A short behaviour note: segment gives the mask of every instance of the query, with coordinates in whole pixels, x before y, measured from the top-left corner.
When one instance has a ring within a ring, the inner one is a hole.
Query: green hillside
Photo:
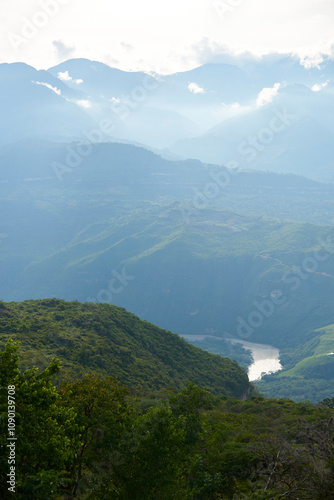
[[[74,234],[70,242],[57,251],[37,259],[26,266],[12,285],[17,285],[9,300],[21,300],[26,297],[37,299],[50,296],[83,302],[107,302],[120,306],[165,329],[185,334],[212,334],[216,336],[238,336],[238,317],[246,320],[256,309],[254,303],[273,302],[278,294],[284,297],[283,302],[273,304],[271,315],[263,315],[263,322],[248,332],[254,340],[283,347],[304,341],[304,333],[326,322],[331,324],[334,320],[331,298],[334,288],[334,263],[330,253],[322,249],[321,260],[314,260],[315,252],[320,249],[319,241],[334,237],[333,229],[304,223],[283,222],[268,218],[253,217],[222,210],[200,210],[190,225],[183,222],[178,205],[165,206],[148,204],[147,205],[90,225],[85,229]],[[302,279],[296,275],[296,268],[302,271]],[[124,281],[118,276],[129,276]]]
[[[0,482],[0,498],[8,500],[14,496],[20,500],[100,499],[111,500],[273,500],[283,498],[310,500],[327,500],[333,498],[334,490],[333,470],[334,399],[329,399],[321,404],[297,403],[287,400],[267,399],[258,396],[242,401],[233,398],[215,397],[205,389],[189,383],[179,391],[175,388],[167,387],[149,394],[139,390],[129,390],[112,377],[102,377],[92,373],[76,380],[68,378],[55,385],[54,380],[59,371],[59,362],[55,358],[42,372],[35,369],[21,369],[17,343],[9,341],[0,353],[0,476],[9,478],[11,490],[5,481]],[[40,321],[46,320],[48,315],[40,315]],[[46,307],[39,304],[39,311]],[[67,303],[69,313],[72,305]]]
[[[172,386],[181,389],[188,381],[208,387],[213,393],[240,398],[249,394],[250,386],[246,372],[233,361],[206,352],[189,344],[177,335],[163,330],[138,318],[121,308],[106,304],[101,304],[69,302],[53,299],[20,302],[18,303],[1,303],[0,314],[0,343],[2,350],[9,338],[19,342],[23,368],[34,366],[44,369],[55,355],[61,360],[64,372],[68,371],[73,375],[81,375],[88,372],[116,377],[121,382],[129,386],[142,386],[146,389],[155,390],[168,386]]]
[[[323,399],[333,397],[334,367],[334,325],[332,324],[309,332],[305,335],[305,343],[295,347],[281,350],[281,361],[285,370],[273,375],[265,376],[261,381],[256,383],[262,392],[269,397],[273,396],[278,397],[287,397],[297,400],[308,400],[313,402],[317,402]]]
[[[239,338],[272,345],[280,349],[285,371],[271,379],[276,385],[272,390],[266,381],[263,393],[317,401],[319,390],[328,398],[330,380],[316,378],[321,355],[321,372],[326,374],[333,359],[325,353],[315,353],[309,348],[320,335],[316,330],[321,326],[334,323],[332,300],[334,289],[334,231],[333,227],[334,185],[317,182],[293,175],[279,175],[266,172],[234,171],[196,161],[168,161],[142,148],[117,144],[100,144],[93,147],[92,154],[82,160],[80,167],[65,174],[62,182],[56,177],[52,167],[54,161],[63,162],[67,154],[67,145],[27,141],[2,151],[0,162],[0,209],[4,215],[0,225],[0,298],[6,302],[50,298],[99,304],[108,303],[125,309],[161,328],[181,334]],[[87,361],[84,347],[79,348],[81,359],[72,353],[69,362],[77,369]],[[249,361],[243,352],[226,353],[245,367]],[[108,363],[94,354],[93,368],[102,373]],[[227,179],[226,186],[211,184],[218,174]],[[212,352],[225,354],[226,345],[210,346]],[[312,373],[317,383],[304,385],[303,380]],[[37,355],[42,367],[52,352],[44,350],[46,358]],[[163,384],[169,378],[158,373],[154,376]],[[120,377],[126,380],[123,363],[118,369]],[[134,364],[139,374],[144,369],[138,361]],[[32,347],[31,358],[36,354]]]
[[[264,172],[234,171],[196,161],[168,161],[142,148],[117,144],[94,145],[91,156],[82,159],[80,167],[67,172],[61,183],[55,175],[52,166],[54,161],[63,162],[67,154],[66,145],[27,141],[3,152],[0,162],[0,210],[5,214],[0,225],[0,300],[17,301],[54,297],[70,301],[108,303],[119,306],[164,329],[192,335],[238,336],[239,317],[246,322],[254,312],[259,316],[256,304],[274,300],[282,294],[286,302],[276,305],[268,317],[260,312],[260,322],[246,332],[247,338],[284,348],[305,343],[305,333],[322,325],[334,323],[334,314],[331,300],[334,290],[333,245],[330,253],[322,248],[321,259],[314,261],[314,254],[320,247],[319,240],[326,241],[333,236],[334,185],[321,183],[291,175],[279,175]],[[212,187],[212,181],[219,175],[228,180],[226,186]],[[115,274],[130,276],[129,280],[115,280]],[[295,275],[299,267],[302,273],[302,279]],[[203,202],[203,192],[209,197]]]

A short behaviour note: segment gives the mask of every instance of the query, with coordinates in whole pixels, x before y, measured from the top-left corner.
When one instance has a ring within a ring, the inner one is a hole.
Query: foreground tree
[[[2,478],[7,477],[9,470],[7,441],[8,433],[8,386],[15,388],[15,438],[15,473],[17,498],[33,498],[40,499],[51,498],[58,491],[66,491],[69,479],[66,469],[66,465],[73,457],[73,450],[77,448],[81,438],[79,428],[75,421],[76,414],[72,408],[58,406],[58,402],[60,397],[52,382],[53,377],[60,371],[60,365],[57,359],[52,360],[49,367],[40,373],[36,368],[29,369],[20,374],[19,367],[18,345],[9,340],[4,351],[0,353],[0,373],[1,387],[0,391],[1,431],[1,455],[0,470]],[[0,496],[5,499],[9,497],[8,484],[2,480],[0,488]]]
[[[75,422],[80,432],[80,441],[72,459],[67,462],[67,471],[72,479],[71,492],[73,497],[79,496],[85,491],[89,490],[93,491],[101,489],[101,483],[105,481],[108,476],[113,483],[115,472],[120,464],[124,463],[125,457],[124,441],[132,426],[135,414],[134,409],[128,402],[128,390],[112,377],[103,378],[90,373],[80,380],[67,382],[61,386],[58,392],[61,396],[60,405],[64,408],[70,407],[76,414]]]

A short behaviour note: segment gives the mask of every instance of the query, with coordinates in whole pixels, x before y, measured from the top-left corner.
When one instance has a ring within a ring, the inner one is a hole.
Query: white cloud
[[[323,55],[320,53],[316,53],[318,54],[309,54],[305,56],[301,55],[300,64],[306,69],[310,69],[315,68],[320,69],[320,66],[324,59]]]
[[[172,0],[164,3],[151,0],[116,2],[105,0],[95,0],[93,10],[90,2],[75,0],[70,2],[50,1],[59,4],[59,13],[48,19],[48,26],[34,29],[34,21],[46,15],[39,5],[47,0],[35,2],[35,7],[25,0],[1,1],[5,5],[0,14],[0,62],[25,62],[39,69],[46,69],[71,57],[86,58],[103,62],[123,70],[153,71],[162,74],[188,70],[221,57],[222,53],[241,54],[247,51],[256,56],[275,52],[299,54],[305,65],[319,65],[319,53],[333,57],[333,46],[334,1],[330,0],[271,0],[220,0]],[[226,16],[222,19],[213,6],[218,4],[227,6]],[[9,33],[21,37],[15,46],[8,37]],[[28,32],[26,25],[31,26],[32,34],[28,39],[23,33]],[[201,47],[201,40],[208,40],[208,47]]]
[[[318,92],[320,91],[328,85],[328,81],[326,82],[321,84],[317,84],[313,85],[314,86],[310,89],[314,92]]]
[[[74,79],[69,75],[68,71],[64,71],[66,72],[58,72],[57,77],[62,81],[71,81],[74,83],[79,84],[83,83],[83,80],[81,79]]]
[[[36,84],[44,86],[56,93],[56,94],[60,96],[61,94],[61,90],[56,87],[54,87],[50,84],[45,82],[33,81],[31,82]]]
[[[195,94],[201,93],[201,94],[205,93],[205,89],[199,86],[197,83],[193,82],[188,85],[188,87],[189,91]]]
[[[261,92],[259,94],[256,102],[258,106],[263,106],[271,102],[278,93],[278,92],[281,87],[281,83],[275,83],[273,87],[271,88],[263,88]]]
[[[91,102],[88,100],[78,100],[73,102],[75,102],[75,103],[81,107],[85,108],[86,109],[91,107]]]
[[[68,71],[64,71],[66,72],[58,72],[58,76],[57,74],[58,79],[62,80],[63,81],[71,81],[72,79],[72,77],[70,77]]]

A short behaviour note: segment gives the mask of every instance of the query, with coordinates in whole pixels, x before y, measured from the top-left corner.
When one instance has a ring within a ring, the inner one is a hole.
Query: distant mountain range
[[[202,161],[220,164],[227,164],[232,163],[240,167],[286,173],[294,173],[323,181],[334,180],[334,162],[333,158],[334,138],[334,95],[325,90],[315,92],[302,85],[295,85],[282,88],[271,102],[262,106],[253,107],[238,116],[226,120],[199,137],[181,140],[170,149],[174,152],[188,158],[197,158]]]
[[[186,72],[169,75],[146,74],[141,72],[124,72],[101,63],[84,59],[72,59],[45,71],[39,71],[22,63],[0,64],[0,103],[2,118],[0,129],[0,146],[26,138],[48,139],[52,141],[125,142],[144,146],[159,151],[168,158],[194,158],[208,163],[225,164],[231,162],[247,168],[294,173],[320,180],[333,180],[334,111],[333,107],[334,63],[326,60],[319,68],[305,69],[297,59],[287,55],[267,57],[259,61],[230,64],[208,64]]]
[[[277,380],[263,382],[266,391],[284,390],[288,377],[295,379],[289,392],[300,398],[306,365],[317,371],[317,363],[298,364],[316,354],[330,384],[332,367],[321,328],[334,323],[332,300],[334,289],[334,173],[334,108],[334,64],[327,60],[318,68],[307,69],[291,56],[276,57],[238,64],[209,64],[181,74],[163,75],[124,72],[93,61],[77,58],[43,72],[21,63],[0,65],[0,213],[0,299],[8,301],[49,298],[116,304],[159,326],[179,333],[234,337],[271,344],[283,350],[283,364],[290,369],[287,376],[277,375]],[[322,380],[313,384],[311,398],[320,388],[327,397],[330,388]],[[325,343],[324,349],[314,350],[317,341]]]
[[[319,240],[325,241],[333,235],[334,185],[314,182],[298,176],[228,170],[202,164],[198,161],[168,161],[145,149],[125,144],[95,144],[88,156],[80,157],[77,165],[70,166],[68,155],[75,161],[75,153],[80,151],[80,143],[64,144],[26,140],[19,144],[3,147],[1,160],[0,207],[3,218],[0,225],[1,240],[0,265],[1,276],[0,293],[3,300],[21,300],[54,296],[68,300],[108,302],[121,306],[164,328],[185,334],[202,333],[229,336],[251,332],[252,338],[277,344],[298,342],[298,335],[305,329],[320,327],[319,322],[334,322],[331,303],[334,269],[331,257],[312,266],[314,252],[320,248]],[[282,304],[256,328],[245,328],[238,318],[246,318],[254,311],[254,302],[261,303],[275,296],[275,290],[280,290],[290,298],[287,304]],[[295,294],[286,280],[294,279],[294,266],[301,266],[311,258],[311,270]],[[291,327],[296,332],[290,337]]]

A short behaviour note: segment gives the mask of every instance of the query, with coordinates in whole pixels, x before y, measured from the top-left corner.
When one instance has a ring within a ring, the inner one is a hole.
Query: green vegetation
[[[191,345],[177,335],[160,329],[152,324],[142,321],[137,317],[118,307],[104,304],[67,302],[55,299],[36,300],[19,303],[0,303],[0,345],[2,349],[9,338],[19,341],[23,367],[37,366],[44,369],[55,355],[60,359],[65,370],[75,376],[87,372],[116,377],[121,382],[131,387],[140,385],[147,389],[156,390],[170,385],[180,389],[189,381],[200,385],[204,385],[214,393],[239,398],[249,393],[250,387],[246,372],[231,360],[210,354]]]
[[[269,397],[289,397],[295,400],[308,400],[314,402],[331,397],[334,377],[334,330],[334,325],[331,324],[325,327],[308,332],[304,337],[305,343],[295,347],[281,350],[281,361],[284,367],[284,370],[273,375],[266,376],[260,381],[255,383],[262,393]]]
[[[269,304],[282,293],[286,301],[274,306],[268,314],[260,313],[259,326],[250,329],[248,340],[273,345],[281,350],[284,372],[258,383],[265,395],[279,395],[296,399],[304,397],[313,401],[330,396],[333,358],[324,351],[315,351],[315,343],[320,341],[319,326],[334,323],[332,300],[334,290],[333,229],[334,186],[295,176],[246,171],[230,173],[230,182],[197,210],[194,204],[194,193],[203,192],[212,179],[209,171],[222,171],[216,166],[202,164],[198,161],[170,162],[141,148],[117,144],[98,144],[93,147],[92,154],[82,160],[80,167],[65,175],[61,184],[53,174],[53,160],[63,161],[67,154],[66,145],[28,141],[3,151],[0,190],[0,208],[6,215],[1,222],[0,297],[7,301],[53,297],[92,303],[108,302],[131,311],[140,317],[164,329],[190,335],[211,335],[217,337],[238,337],[238,319],[247,320],[264,303]],[[93,334],[88,327],[81,330],[80,323],[55,323],[55,318],[50,318],[52,328],[37,326],[43,337],[30,345],[29,337],[34,328],[27,319],[21,333],[23,366],[28,367],[33,359],[43,369],[55,354],[61,358],[65,369],[73,373],[82,373],[86,366],[95,373],[117,375],[120,381],[132,385],[137,379],[153,388],[173,384],[180,388],[189,379],[213,389],[217,381],[211,381],[213,370],[193,379],[195,367],[183,375],[180,358],[165,370],[157,345],[154,352],[159,354],[156,371],[155,354],[145,356],[131,337],[120,350],[109,343],[95,324]],[[199,345],[207,350],[236,360],[245,368],[250,357],[243,351],[213,341],[208,345]],[[114,273],[132,276],[127,283],[112,283]],[[187,208],[191,210],[191,218],[185,222],[182,213]],[[94,316],[94,305],[89,303],[87,316]],[[326,243],[315,260],[315,252],[320,249],[319,239]]]
[[[262,394],[269,398],[273,397],[278,398],[286,398],[288,397],[295,401],[309,401],[315,403],[326,398],[331,398],[333,391],[333,380],[326,380],[317,378],[311,379],[284,377],[284,372],[282,372],[282,376],[280,377],[276,374],[264,376],[260,381],[253,382]]]
[[[333,235],[334,186],[291,175],[278,175],[267,172],[229,172],[230,180],[226,188],[219,186],[217,195],[202,204],[194,202],[194,193],[203,193],[212,180],[210,173],[223,169],[195,161],[168,161],[142,148],[117,144],[98,144],[93,146],[91,155],[82,159],[80,167],[65,175],[62,184],[57,180],[52,168],[53,161],[64,161],[68,153],[66,145],[27,141],[3,152],[0,189],[0,208],[6,215],[1,224],[0,233],[7,236],[1,240],[0,267],[0,298],[7,301],[55,297],[83,302],[106,301],[127,309],[162,328],[184,334],[205,334],[212,331],[214,336],[236,336],[238,316],[246,319],[254,310],[254,301],[270,300],[271,294],[281,289],[287,298],[286,304],[277,308],[252,335],[253,340],[285,348],[288,342],[292,347],[304,343],[304,333],[322,324],[334,322],[332,302],[334,266],[332,258],[317,262],[316,272],[308,272],[299,289],[291,291],[292,285],[283,282],[284,273],[293,273],[294,266],[301,267],[306,258],[312,258],[320,240]],[[123,272],[135,277],[120,293],[99,293],[108,290],[113,271]],[[182,209],[190,209],[192,214],[189,221],[184,220]]]
[[[333,461],[334,424],[333,413],[334,400],[330,398],[321,405],[313,405],[286,400],[266,399],[259,396],[243,401],[213,395],[205,389],[189,383],[180,391],[171,387],[157,391],[129,390],[114,378],[88,374],[79,378],[63,380],[54,385],[53,379],[59,372],[59,360],[53,359],[43,372],[34,368],[19,370],[18,345],[9,340],[0,355],[0,444],[1,448],[0,467],[1,477],[8,475],[7,426],[8,386],[15,387],[16,416],[15,473],[15,499],[58,500],[62,498],[138,500],[221,500],[273,500],[281,498],[311,500],[327,500],[334,496]],[[5,500],[13,497],[4,480],[0,486],[0,496]]]
[[[51,253],[46,252],[25,266],[11,295],[11,300],[21,300],[22,296],[35,299],[50,296],[83,302],[109,302],[131,311],[140,317],[165,329],[191,335],[212,332],[214,336],[238,336],[238,317],[246,319],[254,310],[254,302],[272,301],[272,297],[279,292],[284,293],[285,303],[276,304],[271,315],[263,317],[263,321],[252,333],[252,340],[281,347],[294,346],[304,342],[304,333],[322,323],[334,323],[334,313],[331,300],[334,283],[334,262],[329,252],[325,260],[314,261],[314,254],[319,247],[318,240],[334,237],[333,229],[308,224],[280,222],[274,219],[247,216],[222,210],[199,210],[189,225],[184,222],[178,206],[147,203],[120,213],[120,206],[115,214],[107,218],[96,217],[98,221],[76,230],[69,242]],[[125,284],[111,281],[115,273],[132,276]],[[301,268],[304,279],[295,275],[295,268]],[[305,272],[305,265],[310,265],[310,270]]]
[[[196,346],[213,354],[217,354],[223,357],[226,357],[235,361],[246,370],[253,362],[253,358],[250,350],[243,348],[240,344],[236,343],[232,343],[221,338],[215,338],[205,337],[201,340],[196,340],[192,338],[188,340],[191,344]]]

